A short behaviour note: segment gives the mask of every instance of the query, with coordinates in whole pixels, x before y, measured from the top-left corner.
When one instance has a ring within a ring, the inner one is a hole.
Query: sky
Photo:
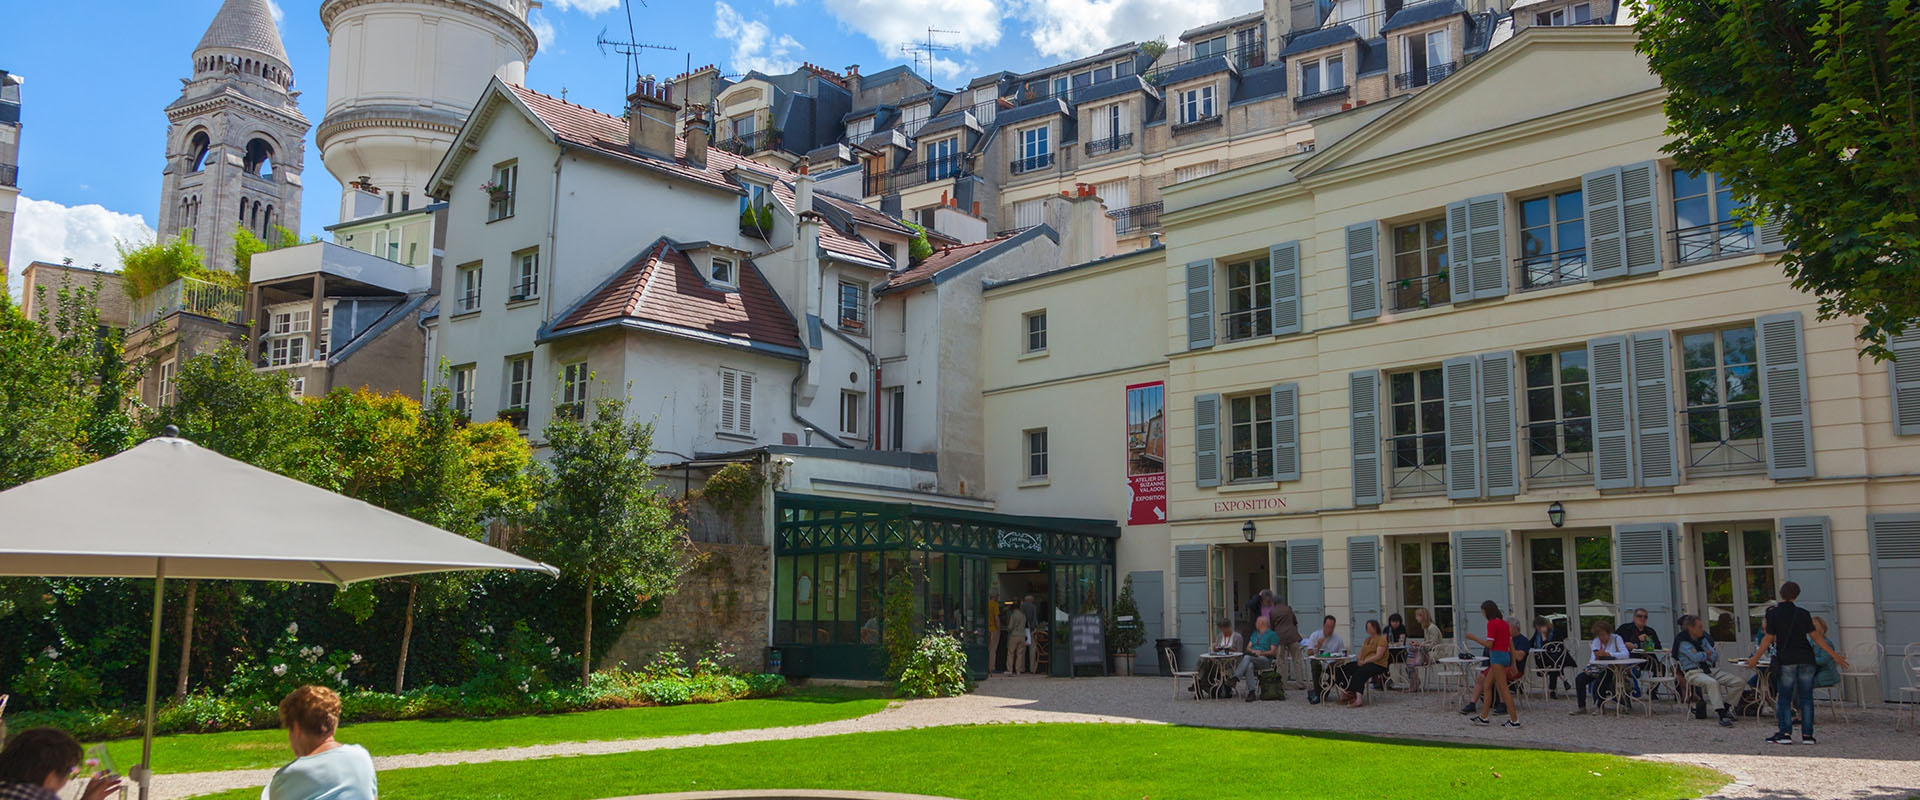
[[[165,106],[178,97],[193,51],[221,0],[23,0],[9,5],[0,22],[0,68],[24,77],[19,209],[9,265],[70,257],[78,264],[118,269],[114,241],[140,242],[152,239],[165,149]],[[1172,42],[1183,29],[1260,9],[1259,0],[629,0],[638,40],[679,49],[645,51],[640,69],[665,76],[711,62],[727,73],[788,71],[804,60],[837,70],[857,63],[866,74],[909,61],[902,45],[928,39],[927,25],[939,25],[932,42],[943,47],[931,67],[936,84],[956,89],[975,76],[998,70],[1025,71],[1086,55],[1118,43],[1163,37]],[[542,43],[526,74],[528,87],[616,113],[625,94],[623,56],[600,52],[596,38],[627,39],[627,15],[622,0],[548,0],[530,19]],[[327,45],[316,0],[273,0],[303,112],[316,128],[324,115]],[[339,185],[322,163],[308,133],[300,233],[314,236],[337,219]]]

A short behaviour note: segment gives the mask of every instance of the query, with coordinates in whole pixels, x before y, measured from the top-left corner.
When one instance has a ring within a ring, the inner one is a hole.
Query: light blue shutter
[[[1324,581],[1322,565],[1322,543],[1319,538],[1287,540],[1288,601],[1295,611],[1301,630],[1318,629],[1321,617],[1325,615]]]
[[[1678,594],[1675,526],[1670,523],[1615,525],[1616,566],[1619,582],[1618,600],[1622,610],[1643,607],[1649,610],[1649,624],[1654,630],[1663,632],[1663,638],[1674,629],[1676,601]]]
[[[1756,320],[1763,426],[1769,478],[1778,479],[1814,478],[1815,471],[1802,318],[1799,311],[1761,316]]]
[[[1479,469],[1480,463],[1478,358],[1471,356],[1446,359],[1442,365],[1445,412],[1445,440],[1447,453],[1444,471],[1448,497],[1452,499],[1478,499],[1483,493]]]
[[[1472,242],[1469,223],[1468,200],[1449,203],[1446,208],[1446,219],[1449,253],[1449,286],[1452,303],[1461,303],[1474,299],[1474,273],[1469,267]]]
[[[1299,480],[1300,476],[1298,384],[1288,383],[1273,386],[1270,391],[1274,458],[1274,480],[1279,481]]]
[[[1378,222],[1367,222],[1347,227],[1345,234],[1347,257],[1350,321],[1359,321],[1379,317],[1381,303],[1379,281]]]
[[[1219,394],[1197,395],[1194,401],[1195,471],[1196,487],[1215,487],[1221,484],[1219,449],[1219,414],[1221,399]]]
[[[1482,475],[1487,497],[1509,497],[1519,493],[1519,440],[1515,409],[1515,355],[1510,351],[1483,354],[1480,358],[1481,398],[1481,435]]]
[[[1295,241],[1270,247],[1271,289],[1273,299],[1272,320],[1275,335],[1301,333],[1303,312],[1299,271],[1299,243]]]
[[[1610,336],[1590,340],[1588,344],[1590,389],[1594,443],[1593,471],[1596,488],[1601,490],[1627,488],[1635,486],[1635,479],[1628,367],[1627,336]]]
[[[1893,357],[1889,364],[1890,397],[1892,408],[1891,417],[1896,435],[1920,435],[1920,319],[1909,323],[1905,333],[1891,338],[1888,347]]]
[[[1642,487],[1677,486],[1679,476],[1677,456],[1676,415],[1671,389],[1671,341],[1667,331],[1636,332],[1629,339],[1632,385],[1633,428],[1637,476]]]
[[[1208,619],[1208,571],[1207,567],[1208,549],[1206,545],[1181,545],[1175,547],[1176,605],[1176,635],[1181,641],[1183,650],[1189,652],[1204,652],[1210,642],[1210,627]]]
[[[1620,168],[1613,167],[1585,174],[1582,179],[1583,200],[1587,233],[1586,247],[1591,278],[1598,280],[1626,276],[1627,272],[1621,214],[1620,191]]]
[[[1654,162],[1645,162],[1620,168],[1620,201],[1623,245],[1627,275],[1655,273],[1661,269],[1661,255],[1663,248],[1658,229],[1657,186],[1658,167]]]
[[[1902,664],[1902,648],[1909,643],[1920,642],[1920,513],[1868,515],[1867,521],[1873,577],[1877,638],[1885,647],[1885,657],[1880,667],[1884,699],[1897,702],[1896,688],[1913,678]]]
[[[1369,370],[1350,373],[1350,385],[1352,476],[1355,506],[1376,505],[1382,503],[1381,441],[1378,423],[1378,372]]]
[[[1783,518],[1778,522],[1781,545],[1783,579],[1800,583],[1801,594],[1796,604],[1827,620],[1830,632],[1838,631],[1836,577],[1831,548],[1831,532],[1829,519],[1823,516]]]
[[[1473,299],[1486,299],[1504,297],[1508,292],[1508,283],[1504,225],[1505,195],[1494,194],[1469,199],[1466,203],[1470,245],[1466,261],[1457,260],[1459,256],[1453,256],[1451,274],[1457,276],[1464,271],[1472,275]]]
[[[1188,349],[1211,347],[1214,339],[1213,306],[1213,262],[1209,260],[1190,263],[1186,268],[1188,332]]]
[[[1381,591],[1381,580],[1379,568],[1379,536],[1352,536],[1347,539],[1347,555],[1350,592],[1349,615],[1352,633],[1350,644],[1365,638],[1365,621],[1370,620],[1379,621],[1382,612]]]
[[[1454,578],[1453,597],[1456,610],[1456,638],[1464,642],[1464,633],[1481,618],[1479,607],[1485,600],[1494,600],[1504,610],[1511,609],[1506,559],[1506,531],[1456,531],[1452,533],[1452,550],[1454,561]]]
[[[1784,218],[1787,212],[1786,208],[1782,207],[1769,214],[1755,229],[1755,241],[1757,251],[1763,253],[1779,252],[1789,248],[1784,231]]]

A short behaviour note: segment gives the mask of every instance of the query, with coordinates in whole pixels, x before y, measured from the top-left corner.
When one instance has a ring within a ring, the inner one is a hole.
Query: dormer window
[[[874,129],[874,118],[869,116],[854,121],[848,125],[847,139],[857,141],[871,135]]]
[[[709,272],[709,279],[714,285],[729,288],[735,287],[737,279],[736,264],[731,258],[716,255],[712,257]]]
[[[1413,88],[1425,86],[1438,81],[1451,74],[1457,68],[1451,51],[1449,30],[1444,28],[1420,34],[1413,34],[1401,37],[1401,55],[1404,71],[1395,80],[1396,88]]]
[[[1588,24],[1594,20],[1590,3],[1583,2],[1560,8],[1535,13],[1535,24],[1542,26],[1560,26]]]
[[[908,136],[916,135],[930,116],[930,107],[926,104],[917,104],[903,108],[903,119],[901,127]]]
[[[1307,97],[1325,92],[1337,91],[1345,86],[1344,58],[1338,54],[1319,59],[1301,61],[1300,70],[1300,97]]]

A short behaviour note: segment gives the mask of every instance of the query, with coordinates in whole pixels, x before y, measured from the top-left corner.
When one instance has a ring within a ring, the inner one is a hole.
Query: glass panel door
[[[1773,530],[1764,524],[1746,524],[1698,530],[1701,569],[1701,582],[1706,600],[1706,618],[1710,634],[1716,642],[1730,644],[1722,650],[1738,654],[1749,654],[1760,635],[1765,611],[1774,598],[1778,582]]]
[[[1434,536],[1404,537],[1397,539],[1395,545],[1399,567],[1399,590],[1403,617],[1411,627],[1414,623],[1415,608],[1426,608],[1432,611],[1434,621],[1440,626],[1444,638],[1451,639],[1455,636],[1455,614],[1452,595],[1451,544],[1448,537],[1443,534]]]
[[[1215,545],[1209,547],[1208,617],[1206,624],[1210,643],[1216,632],[1216,627],[1220,621],[1228,619],[1229,600],[1227,596],[1228,570],[1225,547]]]
[[[1616,603],[1611,540],[1608,534],[1567,533],[1538,536],[1528,540],[1529,583],[1528,590],[1532,614],[1546,619],[1565,640],[1570,652],[1585,652],[1583,645],[1593,623],[1602,619],[1613,621],[1618,620],[1619,610]],[[1516,630],[1531,632],[1530,619],[1516,624]]]

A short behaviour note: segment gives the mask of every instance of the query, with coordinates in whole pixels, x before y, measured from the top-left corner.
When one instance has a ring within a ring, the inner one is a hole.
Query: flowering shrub
[[[463,658],[473,664],[471,677],[459,687],[466,694],[524,694],[548,687],[552,674],[566,674],[574,660],[557,646],[553,636],[537,634],[523,622],[515,622],[503,642],[498,641],[490,624],[481,628],[482,638],[468,639],[462,644]]]
[[[949,633],[939,632],[922,636],[909,654],[896,686],[897,694],[910,697],[931,697],[954,696],[968,693],[972,687],[965,656],[960,640]]]
[[[241,659],[235,666],[233,674],[224,691],[228,699],[277,704],[286,694],[303,685],[319,685],[343,691],[349,686],[348,670],[362,662],[360,654],[337,650],[330,652],[320,645],[301,646],[298,637],[298,622],[288,624],[284,633],[269,646],[263,658]]]

